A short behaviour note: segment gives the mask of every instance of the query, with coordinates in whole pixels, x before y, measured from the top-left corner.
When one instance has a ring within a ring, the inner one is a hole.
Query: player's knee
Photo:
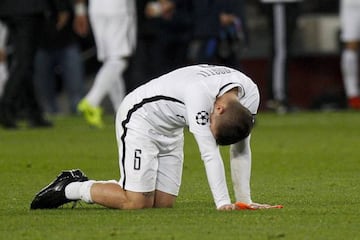
[[[135,209],[152,208],[154,205],[154,192],[144,193],[140,193],[136,192],[126,191],[127,202],[123,203],[121,207],[119,208],[126,209]]]
[[[174,202],[155,202],[154,204],[154,208],[172,208],[174,206]]]
[[[153,208],[153,203],[141,201],[137,200],[139,201],[133,201],[125,203],[120,204],[118,208],[118,209],[129,210],[143,209],[148,208]]]
[[[176,198],[176,196],[174,195],[169,194],[164,192],[158,191],[156,191],[154,205],[155,208],[171,208],[174,206]]]

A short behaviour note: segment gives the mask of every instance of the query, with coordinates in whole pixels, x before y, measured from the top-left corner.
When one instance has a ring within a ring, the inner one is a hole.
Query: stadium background
[[[289,65],[290,76],[289,89],[289,93],[292,104],[299,109],[332,110],[346,107],[346,103],[340,69],[340,57],[341,45],[339,39],[339,19],[338,15],[339,7],[339,0],[303,0],[301,7],[301,14],[298,21],[298,26],[294,37],[293,48],[293,57]],[[249,30],[250,43],[247,49],[243,49],[241,60],[241,65],[243,69],[259,86],[262,98],[260,110],[264,110],[267,98],[266,94],[267,60],[269,37],[267,31],[267,25],[265,17],[261,11],[258,0],[246,0],[246,17]],[[88,83],[90,85],[99,66],[99,64],[96,59],[96,52],[92,35],[91,34],[86,38],[81,40]],[[111,111],[108,100],[103,105],[107,111]],[[66,101],[66,97],[60,95],[60,98]]]

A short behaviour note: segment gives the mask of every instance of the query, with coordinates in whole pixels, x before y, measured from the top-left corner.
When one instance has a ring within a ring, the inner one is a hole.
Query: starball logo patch
[[[209,121],[209,113],[205,111],[202,111],[197,113],[195,119],[196,117],[196,120],[197,124],[202,125],[206,125]]]

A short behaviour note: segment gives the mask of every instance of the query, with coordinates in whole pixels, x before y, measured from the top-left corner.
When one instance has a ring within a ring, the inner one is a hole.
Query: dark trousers
[[[157,38],[154,44],[154,49],[157,55],[155,60],[156,62],[157,68],[155,71],[156,75],[159,76],[174,70],[180,67],[184,67],[187,64],[186,59],[187,55],[187,51],[189,42],[187,38],[183,38],[178,35],[172,35],[168,33],[164,32]]]
[[[268,20],[271,37],[270,62],[268,89],[269,99],[273,99],[287,104],[288,98],[288,68],[290,52],[290,46],[293,39],[294,30],[296,29],[296,23],[299,12],[299,3],[273,3],[269,4],[264,4],[265,9]]]
[[[207,38],[201,38],[195,39],[191,41],[188,53],[189,63],[193,64],[197,64],[202,63],[223,65],[234,68],[234,69],[241,70],[240,62],[241,46],[235,43],[235,39],[227,41],[220,41],[220,37],[211,37]]]
[[[27,118],[31,120],[36,120],[42,117],[42,112],[35,93],[33,77],[34,61],[35,54],[38,44],[38,38],[40,33],[42,21],[42,15],[30,15],[26,16],[13,16],[3,19],[9,28],[10,42],[14,50],[10,67],[9,78],[5,86],[1,100],[2,116],[13,122],[21,109]]]
[[[128,93],[143,84],[154,78],[159,76],[159,72],[156,59],[158,55],[157,51],[154,47],[155,41],[155,37],[141,37],[137,39],[137,43],[136,50],[133,57],[129,58],[129,68],[125,71],[124,76],[126,83],[127,91]]]

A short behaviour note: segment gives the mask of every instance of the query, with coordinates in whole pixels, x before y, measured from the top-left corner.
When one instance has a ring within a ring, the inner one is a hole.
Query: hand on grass
[[[248,204],[241,202],[236,202],[235,205],[235,209],[238,210],[251,210],[266,209],[279,208],[283,208],[283,206],[281,205],[272,205],[266,204],[254,203]]]
[[[236,208],[235,204],[226,204],[222,206],[217,209],[217,210],[222,211],[228,211],[235,210],[235,206]]]

